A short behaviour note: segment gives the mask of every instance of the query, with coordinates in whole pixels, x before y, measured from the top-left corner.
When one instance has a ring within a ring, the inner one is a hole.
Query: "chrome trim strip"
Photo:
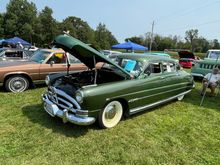
[[[204,75],[196,73],[191,73],[192,76],[204,77]]]
[[[178,97],[186,94],[190,92],[191,90],[191,89],[187,91],[177,95],[169,98],[167,99],[162,100],[154,103],[139,107],[131,109],[130,111],[129,109],[129,114],[131,115],[144,110],[147,109],[154,107],[161,104],[172,100]]]
[[[132,102],[136,101],[150,97],[158,95],[167,93],[171,92],[182,89],[183,89],[187,88],[185,86],[183,87],[174,89],[167,91],[154,94],[145,96],[143,97],[132,99],[127,102]]]
[[[119,97],[123,97],[135,94],[146,92],[155,90],[160,89],[162,89],[168,87],[172,87],[176,88],[173,86],[181,85],[185,85],[189,83],[187,82],[183,83],[181,83],[169,85],[155,88],[144,90],[139,91],[137,92],[129,93],[117,96],[110,98],[105,99],[108,100],[114,99]]]

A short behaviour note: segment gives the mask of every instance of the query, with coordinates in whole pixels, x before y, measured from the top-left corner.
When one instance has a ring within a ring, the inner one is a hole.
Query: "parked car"
[[[191,74],[196,78],[203,78],[206,74],[211,73],[213,68],[218,67],[220,70],[220,50],[208,50],[208,51],[204,59],[205,60],[196,60],[193,62],[192,71],[191,69]],[[218,61],[217,59],[218,57]]]
[[[149,53],[145,53],[147,54],[159,56],[170,58],[171,58],[169,54],[165,53],[157,52],[147,52]]]
[[[62,50],[41,49],[41,50],[36,51],[30,59],[25,61],[1,61],[0,64],[0,85],[3,85],[7,91],[14,92],[22,92],[27,89],[34,83],[39,83],[44,82],[46,75],[50,73],[66,73],[67,68],[66,59],[67,61],[68,59],[71,64],[69,71],[84,70],[88,68],[78,60],[72,56],[69,56],[67,52],[67,54]]]
[[[187,51],[180,51],[178,52],[179,58],[179,64],[184,68],[191,68],[194,60],[196,59],[196,55],[195,57],[194,53]]]
[[[102,53],[106,56],[108,57],[112,55],[122,54],[121,53],[123,52],[109,50],[101,50],[101,54]]]
[[[10,48],[0,48],[0,61],[11,60],[11,61],[14,60],[26,60],[32,56],[30,55],[34,54],[30,51],[22,49]]]
[[[183,70],[180,70],[179,64],[172,59],[153,56],[141,55],[134,56],[132,55],[124,55],[122,54],[117,56],[117,63],[112,61],[99,52],[71,36],[61,35],[54,40],[55,45],[64,49],[77,58],[87,66],[89,70],[81,72],[77,72],[69,75],[64,75],[57,74],[49,75],[46,79],[48,86],[48,91],[42,95],[45,111],[53,117],[57,116],[63,119],[64,122],[70,121],[69,122],[80,125],[88,125],[94,123],[97,119],[99,124],[102,128],[110,128],[116,126],[121,119],[122,115],[131,115],[147,109],[175,99],[181,100],[186,94],[190,92],[194,85],[193,79],[191,75]],[[101,62],[106,63],[101,67],[96,69],[96,65]]]

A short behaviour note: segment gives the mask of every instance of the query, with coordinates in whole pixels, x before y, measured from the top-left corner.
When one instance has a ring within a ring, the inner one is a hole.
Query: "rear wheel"
[[[12,76],[7,79],[5,83],[5,88],[7,91],[16,93],[26,91],[24,90],[28,89],[29,85],[29,83],[28,79],[23,76],[17,75],[13,76]]]
[[[122,117],[123,112],[123,108],[122,104],[118,101],[113,101],[109,103],[108,103],[102,111],[100,112],[98,120],[99,122],[100,127],[105,128],[111,128],[117,125],[120,121]]]

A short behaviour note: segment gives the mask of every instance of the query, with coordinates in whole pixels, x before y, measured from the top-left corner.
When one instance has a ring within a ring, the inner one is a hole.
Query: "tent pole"
[[[206,93],[207,87],[209,86],[205,87],[205,91],[201,100],[200,105],[201,107],[202,105],[203,104]],[[209,85],[211,78],[213,74],[213,70],[212,69],[211,75],[208,80],[208,84],[206,85]],[[218,58],[219,60],[219,54],[217,58],[213,69],[217,66]]]

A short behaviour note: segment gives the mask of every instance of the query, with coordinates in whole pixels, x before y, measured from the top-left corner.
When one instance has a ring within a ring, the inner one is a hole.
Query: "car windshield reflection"
[[[40,63],[44,62],[46,58],[50,55],[50,52],[41,50],[37,50],[39,51],[36,51],[30,59],[35,62]]]
[[[140,75],[141,72],[143,72],[144,65],[139,61],[137,61],[132,59],[118,58],[114,58],[113,61],[126,71],[135,77],[139,77],[137,76]],[[106,64],[102,67],[107,67],[112,69],[115,70],[118,68],[108,64]]]

